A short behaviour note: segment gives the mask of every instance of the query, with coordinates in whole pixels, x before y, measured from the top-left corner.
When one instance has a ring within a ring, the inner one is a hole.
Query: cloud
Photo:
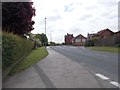
[[[72,5],[75,3],[72,3],[68,5],[64,5],[64,12],[71,12],[73,9]]]
[[[107,1],[103,0],[99,1],[100,0],[90,0],[92,1],[86,0],[48,0],[34,0],[34,5],[36,9],[36,17],[33,18],[35,21],[36,22],[34,26],[35,30],[33,30],[33,33],[40,33],[45,32],[44,18],[47,17],[47,34],[49,41],[50,39],[50,33],[52,33],[52,40],[56,42],[64,42],[64,35],[67,33],[75,34],[73,35],[76,36],[79,34],[83,34],[81,35],[87,36],[87,33],[90,33],[97,32],[103,29],[108,28],[112,30],[113,31],[117,31],[118,26],[117,21],[118,23],[118,16],[117,18],[118,12],[118,5],[117,0],[111,0]]]
[[[51,22],[55,22],[60,19],[61,19],[61,16],[59,15],[55,15],[57,16],[49,16],[46,18],[50,21],[49,22],[53,21]]]
[[[99,8],[95,5],[90,5],[92,6],[87,6],[86,9],[89,10],[93,10]]]
[[[87,14],[89,15],[85,15],[79,18],[81,19],[78,20],[82,20],[85,21],[93,17],[93,15],[91,14]]]

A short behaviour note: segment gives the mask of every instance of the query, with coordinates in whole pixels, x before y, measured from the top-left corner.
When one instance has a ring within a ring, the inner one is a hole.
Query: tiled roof
[[[82,35],[80,33],[79,35],[75,37],[75,39],[78,38],[87,38]]]
[[[107,29],[102,30],[97,33],[97,35],[100,35],[107,31],[112,32],[110,33],[115,33],[113,32],[107,28]]]

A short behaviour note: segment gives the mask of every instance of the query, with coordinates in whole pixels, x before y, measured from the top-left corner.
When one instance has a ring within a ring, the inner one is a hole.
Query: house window
[[[85,39],[82,39],[82,42],[85,42]]]
[[[81,40],[80,39],[76,39],[75,43],[76,42],[81,42]]]

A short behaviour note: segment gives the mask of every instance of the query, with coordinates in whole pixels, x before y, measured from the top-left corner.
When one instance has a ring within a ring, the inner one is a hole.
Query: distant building
[[[73,38],[74,38],[73,34],[66,33],[68,34],[66,35],[65,36],[65,44],[70,45],[72,45]]]
[[[108,29],[109,28],[105,29],[93,34],[89,34],[88,32],[87,39],[87,40],[91,40],[95,37],[104,38],[110,37],[114,35],[114,32],[110,30]]]
[[[80,46],[84,46],[85,44],[99,46],[108,46],[119,45],[120,43],[120,31],[114,33],[114,32],[107,28],[107,29],[102,30],[96,33],[90,34],[88,32],[87,38],[80,34],[78,36],[74,37],[73,34],[68,34],[68,32],[66,36],[65,34],[65,44],[69,45]]]
[[[87,38],[80,34],[74,38],[73,41],[73,45],[76,46],[84,46],[87,39]]]
[[[119,43],[120,36],[120,32],[119,31],[115,33],[109,29],[108,28],[106,29],[101,30],[95,34],[88,34],[87,38],[87,42],[85,42],[89,45],[87,46],[91,45],[90,46],[92,45],[97,46],[114,46],[119,44],[120,42]],[[92,43],[94,44],[91,44]]]
[[[97,33],[98,36],[102,38],[106,38],[114,35],[114,32],[113,32],[107,28],[107,29],[102,30]]]
[[[115,45],[119,45],[120,48],[120,31],[118,31],[114,33],[114,41]]]
[[[113,34],[120,36],[120,31],[118,31]]]
[[[91,34],[88,33],[87,38],[87,40],[91,40],[93,37],[94,39],[94,37],[96,34],[97,33]]]

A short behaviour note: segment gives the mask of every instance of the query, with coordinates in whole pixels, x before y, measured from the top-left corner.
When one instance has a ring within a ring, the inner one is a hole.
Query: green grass
[[[87,47],[93,50],[102,51],[110,52],[114,53],[118,53],[119,52],[120,54],[120,49],[119,51],[120,48],[114,47]]]
[[[12,75],[26,69],[32,65],[36,63],[48,55],[48,53],[46,49],[46,47],[40,47],[42,48],[38,48],[34,50],[23,60],[12,69],[9,75]]]

